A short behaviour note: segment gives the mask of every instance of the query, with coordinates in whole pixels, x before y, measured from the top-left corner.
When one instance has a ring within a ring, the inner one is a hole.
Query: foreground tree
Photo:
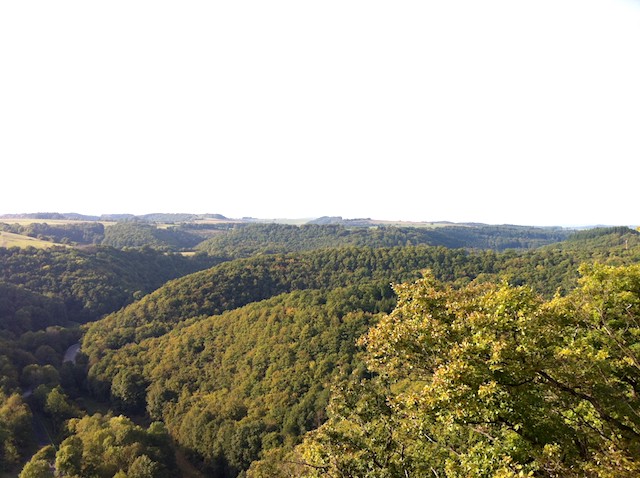
[[[34,476],[45,468],[44,463],[50,469],[54,469],[56,476],[74,476],[98,478],[111,478],[115,476],[123,476],[133,478],[165,478],[176,476],[175,460],[166,429],[160,422],[152,423],[148,429],[140,427],[124,416],[96,415],[70,419],[67,424],[70,435],[60,445],[57,450],[39,452],[24,466],[21,477]]]
[[[565,296],[546,302],[525,287],[473,285],[458,289],[439,283],[429,276],[415,283],[397,286],[398,306],[360,341],[367,347],[368,366],[376,377],[355,383],[336,391],[329,410],[329,422],[313,433],[289,456],[255,464],[248,476],[286,476],[381,477],[514,477],[519,476],[564,477],[630,477],[640,475],[640,310],[640,265],[616,268],[597,265],[583,268],[579,288]]]
[[[0,471],[7,469],[13,466],[23,458],[22,453],[32,444],[31,431],[31,425],[32,415],[30,409],[24,402],[21,396],[17,394],[13,394],[8,396],[0,391]]]
[[[42,459],[32,460],[27,463],[20,474],[18,478],[54,478],[54,474],[49,462]]]

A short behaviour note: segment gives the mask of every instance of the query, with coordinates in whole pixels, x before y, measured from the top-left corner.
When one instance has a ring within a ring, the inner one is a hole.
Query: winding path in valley
[[[80,349],[80,343],[76,343],[76,344],[71,345],[65,352],[63,360],[63,363],[68,362],[72,362],[74,365],[76,362],[77,354],[79,353]]]

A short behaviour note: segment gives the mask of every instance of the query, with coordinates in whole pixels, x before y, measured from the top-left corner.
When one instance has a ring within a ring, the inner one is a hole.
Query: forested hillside
[[[65,329],[62,327],[70,325],[67,312],[62,300],[35,293],[17,286],[0,282],[0,389],[8,393],[17,390],[21,382],[26,385],[35,374],[46,374],[52,371],[53,366],[61,364],[65,349],[80,338],[80,332]],[[50,369],[37,368],[46,366]]]
[[[416,279],[425,268],[447,283],[463,288],[468,283],[491,284],[506,278],[515,284],[526,283],[549,299],[557,290],[567,292],[576,287],[579,263],[597,261],[613,263],[636,262],[640,245],[636,231],[608,229],[576,236],[572,241],[526,253],[482,251],[475,252],[426,246],[386,248],[350,247],[289,254],[267,255],[224,263],[211,269],[174,281],[138,302],[90,326],[82,344],[91,359],[90,381],[93,392],[126,409],[145,410],[155,419],[163,419],[175,441],[192,451],[213,476],[235,476],[242,473],[259,457],[279,456],[309,430],[323,422],[330,385],[345,379],[353,370],[362,377],[364,362],[358,360],[353,344],[366,328],[378,322],[378,313],[390,311],[394,302],[388,283]],[[323,340],[349,352],[339,361],[329,353]],[[345,317],[358,317],[357,326],[343,330]],[[326,354],[332,366],[317,366]],[[272,466],[268,459],[259,467]],[[170,365],[177,362],[182,365],[177,369]],[[261,300],[282,293],[275,299]],[[312,331],[303,334],[299,327]]]
[[[561,241],[570,235],[570,231],[557,228],[537,228],[517,226],[463,226],[430,228],[402,227],[347,227],[340,225],[328,225],[310,224],[299,226],[279,224],[246,224],[237,226],[224,234],[217,235],[201,243],[197,248],[214,255],[225,256],[233,258],[246,257],[261,253],[268,254],[300,251],[331,247],[350,246],[386,247],[413,245],[444,246],[448,248],[465,248],[502,250],[510,248],[515,249],[526,249]]]
[[[101,244],[121,249],[127,247],[142,247],[147,246],[156,248],[176,251],[192,249],[203,240],[203,238],[191,232],[178,227],[173,227],[159,228],[150,224],[135,222],[123,222],[107,227]]]
[[[363,229],[359,232],[339,226],[245,227],[218,233],[215,254],[186,257],[154,249],[0,249],[0,469],[23,462],[43,443],[30,437],[31,418],[46,424],[56,449],[44,448],[23,469],[23,476],[193,476],[195,466],[206,475],[220,478],[278,476],[515,476],[520,470],[533,476],[606,476],[601,473],[609,467],[617,473],[611,476],[635,476],[635,418],[624,414],[620,399],[634,391],[637,340],[633,324],[617,317],[626,310],[633,316],[637,270],[585,265],[579,287],[579,265],[599,263],[616,267],[640,262],[640,234],[627,228],[601,228],[572,234],[568,239],[531,250],[498,250],[509,234],[483,249],[466,245],[463,249],[420,244],[421,231],[403,231],[400,228]],[[590,310],[603,310],[601,292],[619,289],[606,326],[585,325]],[[587,370],[579,354],[596,361],[615,357],[617,367],[577,376],[570,382],[573,364]],[[65,348],[81,338],[82,348],[78,363],[62,362]],[[591,333],[610,333],[618,352]],[[430,377],[442,374],[448,388]],[[571,322],[571,315],[582,314],[581,323]],[[597,382],[597,374],[617,377]],[[66,326],[86,322],[83,330]],[[531,234],[521,244],[534,245]],[[582,375],[586,389],[575,384]]]
[[[638,258],[637,246],[640,242],[638,233],[625,228],[621,231],[604,230],[600,235],[585,241],[578,238],[570,242],[546,247],[526,254],[512,252],[498,253],[491,251],[468,252],[462,249],[423,246],[384,248],[350,247],[287,254],[261,255],[248,259],[225,262],[215,267],[170,283],[129,307],[93,324],[88,330],[83,348],[91,357],[97,357],[107,349],[116,349],[128,343],[165,333],[177,323],[192,317],[215,314],[283,293],[295,290],[335,288],[372,280],[382,280],[388,283],[405,281],[416,277],[427,268],[440,280],[467,282],[476,279],[482,281],[505,279],[515,284],[527,284],[549,297],[558,290],[566,291],[575,286],[578,265],[582,262],[598,260],[610,263],[620,263]]]
[[[69,327],[97,319],[124,306],[158,287],[170,279],[188,274],[211,265],[213,259],[202,256],[188,258],[178,255],[167,255],[152,250],[120,251],[109,248],[97,248],[93,250],[78,250],[65,248],[41,250],[31,249],[0,249],[0,342],[2,346],[0,357],[4,367],[2,381],[10,391],[17,387],[21,371],[29,364],[61,365],[65,348],[79,338],[79,330],[72,332],[60,327]]]
[[[166,254],[149,249],[121,251],[112,248],[103,247],[83,250],[64,248],[42,250],[13,248],[9,249],[0,248],[0,280],[22,287],[36,293],[49,295],[63,300],[69,319],[76,322],[85,322],[95,320],[105,313],[114,311],[162,285],[167,281],[210,266],[219,261],[205,256],[186,257],[176,254]]]
[[[222,263],[215,267],[169,283],[136,303],[91,325],[83,340],[83,350],[93,358],[98,357],[108,349],[116,349],[147,337],[162,335],[179,323],[193,317],[215,314],[294,290],[329,289],[372,280],[397,281],[418,277],[420,269],[431,268],[439,275],[451,281],[456,277],[475,277],[482,268],[491,269],[495,254],[491,253],[481,256],[471,256],[464,251],[421,246],[414,248],[358,248],[332,249],[285,255],[268,255]],[[486,265],[480,262],[486,259]]]
[[[571,234],[570,230],[559,228],[540,228],[508,225],[494,226],[477,224],[413,227],[362,224],[354,223],[350,225],[330,224],[312,224],[296,225],[231,221],[221,216],[220,222],[208,222],[202,219],[210,216],[152,214],[144,216],[116,215],[108,218],[115,222],[80,222],[59,223],[33,222],[24,224],[0,222],[0,230],[56,243],[75,245],[91,245],[101,244],[121,249],[148,247],[172,251],[201,250],[215,256],[222,256],[228,259],[248,257],[252,255],[295,252],[323,248],[349,246],[388,247],[411,245],[428,245],[455,248],[504,250],[509,249],[529,249],[564,240]]]
[[[82,334],[77,324],[99,319],[103,315],[116,310],[158,287],[170,279],[211,266],[217,260],[205,256],[187,257],[170,255],[149,249],[130,251],[120,251],[110,248],[99,247],[81,250],[68,248],[36,249],[0,248],[0,434],[3,444],[0,448],[0,471],[18,463],[36,442],[33,436],[31,418],[34,413],[53,424],[62,417],[70,418],[71,405],[59,406],[53,405],[67,403],[53,390],[62,385],[66,392],[76,396],[82,392],[86,370],[69,362],[63,363],[66,349],[78,340]],[[50,396],[52,404],[46,407]]]
[[[399,297],[397,307],[361,339],[370,378],[353,378],[345,387],[335,388],[328,412],[330,419],[287,456],[272,454],[253,466],[247,477],[313,477],[442,476],[463,478],[473,476],[510,477],[534,476],[553,477],[634,477],[640,475],[640,399],[638,395],[640,335],[640,265],[624,267],[584,266],[580,286],[566,295],[546,302],[529,288],[488,284],[457,289],[428,277],[396,288]]]
[[[179,444],[197,455],[208,471],[216,476],[234,476],[244,470],[266,450],[294,443],[303,433],[320,425],[324,420],[330,385],[335,379],[347,377],[357,366],[355,341],[376,321],[377,313],[390,311],[394,302],[391,288],[382,283],[326,291],[300,291],[282,295],[178,328],[159,338],[142,341],[138,346],[129,346],[104,358],[91,368],[90,379],[94,393],[111,399],[120,409],[140,412],[146,409],[152,418],[166,423],[171,435]]]

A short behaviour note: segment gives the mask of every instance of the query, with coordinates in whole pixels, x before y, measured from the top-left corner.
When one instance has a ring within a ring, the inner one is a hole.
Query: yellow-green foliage
[[[31,419],[32,415],[29,408],[18,394],[6,395],[0,389],[0,471],[11,467],[18,463],[23,457],[24,452],[32,442],[31,435]]]
[[[265,477],[263,470],[272,470],[271,476],[291,476],[291,463],[297,463],[297,476],[372,477],[414,477],[423,476],[470,477],[633,477],[640,473],[640,265],[614,268],[597,264],[583,268],[579,287],[564,297],[544,301],[529,288],[500,285],[467,286],[459,290],[427,278],[397,287],[398,306],[366,335],[361,344],[366,345],[368,368],[378,376],[335,391],[329,411],[329,420],[279,465],[273,460],[255,464],[248,476]]]
[[[388,283],[404,281],[418,277],[422,269],[430,269],[437,278],[444,281],[467,283],[473,280],[494,282],[502,277],[517,285],[526,284],[550,298],[557,290],[567,291],[574,287],[578,276],[577,269],[581,262],[597,260],[619,264],[632,262],[640,257],[640,236],[627,228],[625,233],[615,232],[584,240],[576,240],[525,253],[484,251],[471,252],[461,249],[448,249],[444,247],[412,246],[386,248],[348,247],[293,253],[284,255],[276,254],[231,261],[169,283],[138,302],[93,324],[88,331],[82,348],[94,359],[105,353],[148,337],[162,335],[184,320],[198,316],[216,314],[293,290],[340,287],[372,280],[381,280]]]
[[[390,288],[365,285],[326,293],[318,291],[295,292],[195,322],[156,339],[148,339],[136,347],[126,347],[92,367],[92,381],[112,380],[111,393],[118,399],[139,397],[154,419],[163,419],[176,442],[201,456],[215,476],[233,476],[245,469],[266,450],[297,442],[299,435],[322,424],[330,386],[337,377],[347,374],[357,366],[355,341],[375,322],[377,311],[390,309],[393,302]]]
[[[57,447],[55,456],[48,457],[38,452],[25,467],[21,476],[40,476],[25,474],[32,469],[37,470],[44,462],[55,467],[56,476],[77,476],[97,478],[110,478],[117,476],[168,478],[176,476],[175,463],[171,446],[165,427],[160,423],[152,423],[147,429],[137,425],[124,416],[117,416],[96,414],[69,420],[68,425],[69,436]]]
[[[559,288],[567,290],[575,287],[579,260],[598,257],[613,261],[633,261],[637,254],[637,234],[626,239],[617,233],[572,242],[570,249],[551,247],[527,254],[486,252],[474,253],[437,247],[369,248],[344,248],[232,261],[173,282],[136,303],[92,325],[83,342],[92,359],[90,378],[94,392],[111,398],[118,407],[147,408],[154,418],[164,419],[177,442],[198,454],[218,476],[232,476],[247,468],[256,457],[278,456],[278,449],[293,445],[301,434],[323,422],[329,384],[336,385],[334,369],[348,371],[359,367],[348,359],[353,352],[334,355],[325,344],[352,344],[371,321],[371,310],[362,301],[371,294],[365,288],[340,299],[318,299],[318,291],[300,292],[236,309],[242,305],[294,289],[335,288],[346,284],[387,283],[399,278],[417,277],[420,269],[432,266],[435,276],[452,285],[428,300],[457,303],[458,335],[464,337],[467,313],[475,307],[472,297],[484,297],[487,309],[506,303],[520,311],[523,321],[516,326],[530,328],[528,311],[535,310]],[[393,410],[386,412],[387,422],[374,422],[381,409],[376,407],[368,422],[365,436],[359,436],[358,422],[339,426],[344,448],[371,435],[373,429],[392,430],[392,436],[381,435],[376,439],[381,453],[396,442],[398,455],[438,455],[444,464],[449,449],[403,439],[413,433]],[[463,357],[488,354],[496,374],[510,345],[495,341],[491,335],[478,336],[478,342],[451,342],[457,337],[441,323],[444,341],[437,346],[443,355],[456,353]],[[424,365],[402,361],[410,351],[421,350],[427,344],[410,342],[427,334],[422,328],[424,318],[417,316],[405,335],[378,341],[382,351],[387,342],[389,358],[398,350],[397,369],[417,373]],[[351,396],[339,395],[331,409],[351,403],[363,410],[372,405],[364,400],[369,395],[386,401],[387,390],[374,388],[366,393],[356,388]],[[508,311],[496,316],[474,316],[478,330],[509,330]],[[501,404],[503,390],[490,381],[477,386],[479,397],[487,403]],[[395,394],[419,391],[423,381],[408,377],[386,384]],[[465,364],[453,360],[437,375],[442,383],[448,383],[466,371]],[[467,385],[442,391],[439,399],[445,403],[468,399]],[[491,286],[502,274],[517,283],[528,282],[545,296],[539,297],[529,288]],[[346,323],[330,321],[338,302],[359,327],[345,330]],[[518,435],[507,431],[500,446],[522,448]],[[298,324],[320,324],[308,337]],[[312,353],[305,349],[306,343],[324,343]],[[369,467],[378,457],[368,454]],[[461,430],[455,427],[448,432],[452,437]],[[495,464],[489,460],[480,466],[491,468]],[[352,412],[345,408],[338,414],[343,417]],[[431,315],[444,313],[434,306]],[[478,443],[477,450],[481,455],[484,443]],[[408,300],[412,307],[418,307],[416,300]],[[477,430],[462,431],[483,436]],[[431,396],[432,406],[440,404]],[[548,460],[554,456],[547,448]],[[418,286],[406,286],[412,292]]]
[[[635,327],[618,319],[634,309],[634,283],[623,268],[618,281],[608,268],[585,269],[592,281],[564,299],[552,298],[557,289],[564,295],[576,287],[578,263],[598,259],[616,265],[639,260],[638,234],[622,228],[580,234],[571,241],[526,253],[458,250],[426,246],[385,248],[351,247],[235,260],[175,281],[91,326],[82,343],[91,360],[90,387],[119,412],[150,413],[153,419],[164,419],[170,432],[189,455],[201,458],[212,476],[230,477],[249,469],[253,476],[272,476],[287,461],[287,476],[302,476],[310,470],[321,476],[525,476],[529,473],[544,476],[634,475],[636,453],[626,435],[635,424],[625,407],[616,405],[623,396],[634,400]],[[202,255],[190,258],[150,250],[124,251],[94,247],[86,249],[0,249],[0,277],[10,284],[0,302],[6,320],[0,345],[0,384],[8,393],[17,387],[76,383],[69,368],[55,371],[66,342],[48,340],[60,330],[32,332],[28,328],[52,324],[42,308],[55,317],[84,322],[121,307],[168,280],[207,263]],[[355,340],[396,303],[388,283],[415,280],[426,267],[437,277],[398,287],[400,306],[360,343],[368,348],[368,371],[359,355]],[[113,471],[119,477],[154,469],[153,459],[136,458],[136,467]],[[329,423],[316,432],[290,458],[284,455],[308,431],[321,425],[329,416]],[[596,310],[604,310],[615,319],[603,329],[585,318],[597,318]],[[605,292],[630,289],[615,300],[592,302]],[[47,409],[68,412],[54,395]],[[598,406],[580,395],[594,392],[599,398]],[[634,354],[620,357],[621,344]],[[505,277],[512,286],[495,286]],[[76,455],[69,452],[67,464],[73,465]],[[326,412],[331,387],[335,394]],[[55,304],[66,313],[53,314]],[[614,377],[598,383],[598,376]]]

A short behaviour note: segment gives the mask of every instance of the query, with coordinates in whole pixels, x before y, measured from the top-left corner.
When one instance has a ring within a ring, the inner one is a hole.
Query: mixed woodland
[[[214,477],[218,478],[315,477],[631,477],[640,475],[640,233],[625,226],[576,230],[512,226],[456,225],[421,227],[356,225],[330,220],[301,225],[224,222],[197,222],[187,215],[157,215],[150,217],[88,218],[68,223],[2,223],[1,229],[59,244],[49,248],[0,248],[0,477]]]

